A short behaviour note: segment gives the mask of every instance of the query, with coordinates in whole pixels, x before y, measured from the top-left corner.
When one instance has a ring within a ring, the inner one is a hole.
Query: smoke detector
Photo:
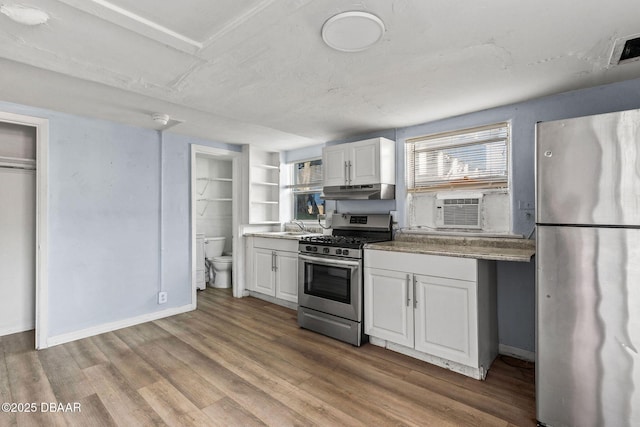
[[[170,117],[169,115],[161,113],[154,113],[152,116],[153,121],[163,126],[167,125],[169,121]]]
[[[357,52],[362,51],[372,46],[380,40],[384,34],[385,30],[385,26],[382,20],[371,13],[358,11],[350,11],[338,14],[328,19],[324,24],[322,28],[322,37],[325,43],[330,47],[339,51],[346,52]]]
[[[640,33],[617,39],[614,44],[609,64],[612,65],[617,65],[640,60]]]
[[[46,12],[38,9],[17,4],[9,5],[2,4],[4,5],[0,5],[0,12],[8,17],[12,20],[23,25],[34,26],[45,24],[50,18]]]

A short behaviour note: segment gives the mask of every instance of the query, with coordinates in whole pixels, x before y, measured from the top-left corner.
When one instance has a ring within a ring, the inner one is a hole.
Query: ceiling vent
[[[626,37],[620,38],[615,41],[610,60],[610,65],[618,65],[639,60],[640,60],[640,33]]]

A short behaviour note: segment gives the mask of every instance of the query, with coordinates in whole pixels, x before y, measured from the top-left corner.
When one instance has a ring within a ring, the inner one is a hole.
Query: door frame
[[[197,192],[196,186],[197,182],[196,171],[196,156],[201,155],[220,158],[232,161],[232,245],[233,249],[232,256],[232,289],[234,298],[243,296],[244,286],[240,286],[239,280],[241,263],[243,251],[243,245],[239,233],[239,227],[240,223],[239,219],[241,202],[240,198],[241,178],[242,180],[241,165],[242,153],[240,152],[194,144],[191,145],[190,177],[191,184],[190,195],[191,225],[190,223],[191,244],[191,272],[192,294],[192,306],[195,310],[197,303],[196,272],[196,234]]]
[[[35,305],[35,349],[42,349],[47,348],[48,328],[48,206],[48,159],[49,137],[49,120],[44,118],[23,115],[5,112],[0,112],[0,122],[4,122],[36,128],[36,190],[35,195],[36,209],[35,216],[36,224],[35,243],[36,247],[35,256],[35,294],[36,298]]]

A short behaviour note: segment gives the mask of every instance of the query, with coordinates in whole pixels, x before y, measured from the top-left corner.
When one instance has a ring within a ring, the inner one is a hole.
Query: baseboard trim
[[[175,315],[194,310],[196,308],[194,304],[185,305],[130,318],[104,324],[76,331],[47,338],[47,347],[54,346],[81,339],[124,328],[151,321]]]
[[[278,305],[295,310],[297,310],[298,306],[297,304],[292,302],[281,299],[253,291],[248,291],[249,296],[256,298]]]
[[[477,368],[472,367],[436,356],[421,352],[414,349],[378,338],[369,336],[369,340],[370,344],[385,348],[389,350],[403,354],[414,358],[452,371],[477,380],[484,380],[487,374],[487,370],[483,367]]]
[[[26,326],[16,326],[0,329],[0,337],[3,336],[27,331],[35,329],[35,323],[31,323]]]
[[[530,362],[535,362],[535,358],[536,354],[533,352],[526,350],[501,344],[499,344],[499,354],[513,357],[522,360]]]

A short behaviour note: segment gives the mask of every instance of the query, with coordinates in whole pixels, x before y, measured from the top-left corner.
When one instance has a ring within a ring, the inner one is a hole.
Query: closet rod
[[[8,157],[0,156],[0,168],[24,169],[27,170],[36,170],[36,161],[33,159],[29,159]]]

